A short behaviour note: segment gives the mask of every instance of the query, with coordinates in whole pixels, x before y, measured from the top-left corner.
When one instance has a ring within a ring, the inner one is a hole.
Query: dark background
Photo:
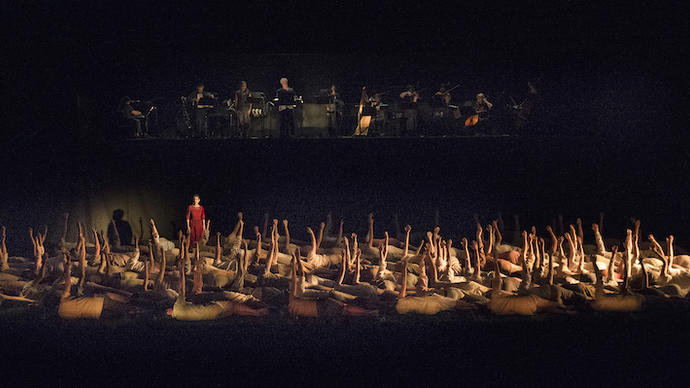
[[[526,81],[540,79],[540,90],[548,104],[545,115],[563,134],[665,135],[674,132],[669,105],[677,102],[678,90],[687,95],[681,68],[687,51],[687,13],[679,2],[620,2],[602,4],[580,1],[511,3],[475,2],[466,5],[432,1],[413,4],[394,2],[325,2],[318,4],[264,1],[222,3],[176,2],[102,2],[6,2],[2,5],[6,35],[4,77],[11,124],[4,136],[29,132],[65,134],[64,122],[80,135],[101,135],[116,101],[124,95],[144,99],[158,98],[167,103],[190,91],[197,80],[205,80],[209,89],[227,97],[242,78],[254,89],[271,92],[278,87],[278,79],[286,75],[297,90],[306,95],[335,82],[342,90],[346,100],[356,102],[362,84],[375,88],[401,87],[410,82],[434,90],[439,82],[462,83],[454,97],[463,101],[481,90],[493,97],[503,90],[520,102],[526,91]]]

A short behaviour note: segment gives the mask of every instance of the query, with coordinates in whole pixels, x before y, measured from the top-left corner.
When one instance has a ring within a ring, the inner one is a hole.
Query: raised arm
[[[292,257],[290,269],[290,277],[289,290],[290,296],[295,297],[298,295],[297,290],[297,261],[299,260],[296,256],[295,250],[291,255]]]
[[[187,234],[189,234],[191,229],[190,228],[190,223],[191,213],[192,207],[190,206],[187,207],[186,218],[186,228]]]
[[[336,284],[338,285],[342,285],[347,267],[348,267],[348,264],[345,250],[341,251],[341,266],[338,277],[336,280]]]
[[[203,262],[200,257],[199,248],[199,243],[198,240],[195,244],[195,251],[193,267],[193,281],[192,294],[198,294],[202,293],[203,285]],[[246,248],[243,254],[246,260]]]
[[[496,240],[495,245],[497,246],[501,245],[502,241],[502,235],[500,232],[499,226],[498,224],[498,220],[493,220],[492,222],[493,230],[495,231],[496,235]]]
[[[595,285],[597,294],[600,294],[603,290],[603,283],[602,274],[598,267],[597,262],[597,256],[598,255],[594,254],[590,256],[596,278],[596,282]]]
[[[571,234],[567,233],[566,232],[565,237],[568,243],[569,249],[569,251],[567,257],[567,268],[570,269],[574,260],[574,257],[576,248],[572,238]]]
[[[368,218],[368,232],[366,237],[369,248],[373,248],[374,231],[373,226],[374,221],[374,217],[373,213],[369,213]]]
[[[674,250],[673,245],[674,239],[674,235],[670,235],[667,239],[668,255],[668,269],[670,269],[673,264],[674,258]]]
[[[666,255],[663,249],[659,243],[657,241],[653,235],[654,234],[650,234],[649,233],[648,238],[652,245],[652,250],[655,251],[661,255],[664,256]]]
[[[70,296],[71,284],[71,260],[67,252],[63,252],[64,279],[64,289],[61,298],[67,298]]]
[[[475,255],[474,272],[472,276],[472,280],[476,281],[480,281],[481,277],[481,269],[479,253],[479,247],[477,242],[473,240],[472,242],[473,250],[475,251]]]
[[[405,231],[405,239],[404,246],[403,257],[407,256],[409,252],[409,241],[411,229],[411,227],[410,225],[406,225],[404,229]]]
[[[244,222],[242,218],[241,218],[238,221],[239,226],[239,230],[237,234],[236,235],[237,238],[241,239],[243,238]],[[241,216],[241,212],[240,211],[239,216],[241,217]]]
[[[598,224],[592,224],[592,229],[594,233],[596,248],[597,246],[597,254],[602,255],[606,254],[605,246]]]
[[[1,235],[0,256],[0,271],[5,271],[9,269],[8,260],[8,254],[6,244],[6,228],[4,225],[1,227],[1,231],[2,237]]]
[[[355,274],[353,282],[354,285],[360,284],[360,280],[361,260],[361,253],[362,255],[361,249],[358,249],[355,255]]]
[[[402,299],[406,297],[407,285],[407,258],[403,257],[401,261],[402,263],[401,274],[400,289],[398,296],[398,299]]]
[[[548,271],[548,279],[549,285],[553,285],[554,272],[553,267],[553,260],[554,254],[549,254],[548,265],[549,266]]]
[[[166,255],[165,250],[161,250],[161,267],[158,278],[157,279],[157,285],[162,288],[164,284],[164,279],[167,265],[166,260]],[[184,272],[184,268],[180,268],[180,272]],[[185,247],[181,246],[181,250],[185,249],[183,248]],[[181,255],[183,255],[182,252]],[[180,259],[183,260],[183,258]]]
[[[468,241],[466,237],[461,238],[461,244],[463,248],[465,254],[465,258],[462,265],[464,273],[469,273],[470,268],[471,266],[471,262],[469,250],[469,245]]]
[[[558,239],[554,233],[552,227],[547,225],[546,229],[549,234],[549,236],[551,239],[552,245],[551,243],[551,248],[549,252],[550,255],[552,256],[556,254],[557,250],[558,243]]]
[[[154,221],[153,218],[150,218],[149,223],[150,221],[151,231],[152,237],[156,243],[156,246],[159,238],[159,234]]]
[[[29,227],[28,231],[29,231],[30,240],[31,240],[33,247],[33,254],[34,258],[37,258],[38,256],[38,249],[37,242],[34,236],[33,232],[33,228]]]
[[[83,295],[83,288],[85,283],[86,277],[86,249],[85,247],[86,241],[83,235],[79,237],[79,241],[80,249],[78,250],[79,254],[79,259],[80,277],[78,285],[78,295]]]
[[[221,243],[222,237],[220,232],[217,232],[216,236],[217,238],[215,254],[214,262],[213,266],[217,266],[221,263],[222,255],[222,248]],[[261,244],[260,235],[259,238],[257,248],[257,253],[261,248]]]
[[[236,237],[238,236],[238,232],[240,232],[240,228],[243,223],[243,214],[242,212],[238,212],[237,214],[238,220],[234,227],[234,228],[231,233],[231,235]]]
[[[615,268],[614,266],[616,255],[618,251],[618,247],[619,246],[616,245],[612,246],[611,258],[608,264],[607,273],[607,281],[609,282],[613,281],[616,282],[615,277]]]
[[[321,222],[319,226],[319,233],[316,246],[317,246],[317,250],[320,248],[322,243],[325,226],[325,223]]]
[[[494,236],[493,229],[491,225],[487,225],[486,227],[486,231],[489,236],[489,245],[487,251],[488,255],[493,257],[494,256],[493,252],[494,248]]]
[[[284,218],[282,222],[284,227],[285,233],[285,248],[286,252],[290,253],[290,236],[288,224],[288,220]],[[274,220],[274,225],[276,222],[276,220]],[[276,234],[277,232],[277,227],[276,229]]]
[[[310,236],[311,242],[311,247],[310,252],[309,252],[307,257],[309,258],[313,257],[314,254],[316,254],[317,248],[317,243],[316,238],[313,231],[310,227],[306,227],[307,231]]]

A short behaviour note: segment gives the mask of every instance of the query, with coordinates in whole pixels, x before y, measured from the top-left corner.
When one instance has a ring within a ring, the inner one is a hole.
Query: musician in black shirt
[[[332,84],[330,90],[328,94],[328,101],[327,108],[328,124],[329,136],[332,137],[338,135],[340,128],[342,120],[344,104],[340,97],[339,93],[336,90],[336,86]]]
[[[198,102],[205,98],[213,98],[214,94],[204,91],[205,87],[203,83],[198,83],[196,86],[196,90],[187,97],[187,101],[191,107],[192,115],[194,118],[196,126],[195,125],[196,136],[208,137],[208,109]]]
[[[412,85],[408,85],[406,90],[400,93],[401,102],[401,106],[404,112],[404,117],[406,120],[406,131],[408,135],[412,134],[416,130],[417,126],[417,104],[420,97],[418,93]]]
[[[294,90],[288,86],[288,78],[281,78],[280,81],[281,87],[276,92],[276,97],[278,100],[278,110],[280,118],[280,136],[283,137],[293,136],[295,128],[294,119],[294,109],[296,108],[296,104],[295,100],[296,94]]]
[[[247,135],[250,124],[250,116],[252,105],[250,100],[251,96],[251,93],[248,88],[246,81],[241,81],[239,90],[235,91],[234,102],[238,120],[238,125],[240,137],[246,137]]]
[[[120,101],[120,105],[118,110],[121,115],[123,121],[123,125],[128,128],[128,132],[127,136],[131,136],[140,137],[144,135],[142,128],[142,120],[145,118],[142,112],[133,108],[131,104],[132,104],[133,100],[128,97],[123,97]]]

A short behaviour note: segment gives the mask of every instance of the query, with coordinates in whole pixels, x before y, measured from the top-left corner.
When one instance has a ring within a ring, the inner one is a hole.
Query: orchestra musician
[[[204,105],[199,104],[200,101],[205,98],[213,98],[214,94],[204,91],[205,87],[204,83],[200,82],[195,86],[195,91],[190,94],[187,99],[188,103],[191,104],[192,113],[194,117],[196,136],[200,136],[205,138],[208,137],[208,107]]]
[[[449,91],[447,89],[445,84],[442,84],[439,89],[439,90],[435,92],[434,97],[434,98],[436,105],[439,105],[447,108],[451,101],[451,95]]]
[[[296,107],[296,92],[288,86],[288,78],[281,78],[280,80],[281,88],[277,89],[276,93],[276,97],[278,101],[278,109],[280,120],[280,134],[281,138],[289,137],[294,135],[295,126],[294,119],[294,110]]]
[[[239,90],[235,91],[234,101],[238,120],[239,137],[245,137],[247,136],[250,123],[250,116],[252,105],[250,100],[251,94],[247,86],[247,81],[241,81]]]
[[[479,123],[487,119],[489,111],[493,108],[493,104],[490,102],[488,100],[483,93],[478,93],[474,102],[473,103],[473,108],[474,114],[468,117],[465,122],[465,127],[471,127],[475,126]]]
[[[433,117],[435,124],[432,129],[434,131],[433,135],[438,135],[447,132],[450,127],[449,118],[451,97],[450,90],[448,90],[446,84],[442,84],[437,92],[435,92],[432,99]]]
[[[476,114],[480,115],[481,118],[484,118],[490,109],[491,110],[493,107],[493,103],[489,102],[483,93],[478,93],[475,100],[474,105],[474,110]]]
[[[400,97],[402,101],[401,105],[403,109],[404,113],[404,117],[406,120],[406,132],[409,134],[413,133],[417,127],[417,104],[420,98],[419,94],[415,89],[413,85],[408,85],[406,90],[400,93]]]
[[[329,136],[332,137],[337,136],[339,132],[342,119],[344,104],[340,97],[335,85],[331,85],[329,90],[328,97],[329,97],[327,106],[328,126]]]
[[[369,130],[373,116],[376,116],[378,104],[378,95],[373,98],[369,97],[366,91],[366,86],[363,86],[358,111],[358,124],[353,135],[356,136],[369,136]]]
[[[136,137],[140,137],[145,136],[146,122],[145,123],[146,118],[142,112],[133,108],[131,104],[135,101],[125,95],[120,101],[119,111],[126,126],[129,130],[134,129],[133,134]],[[131,136],[132,132],[127,135]]]

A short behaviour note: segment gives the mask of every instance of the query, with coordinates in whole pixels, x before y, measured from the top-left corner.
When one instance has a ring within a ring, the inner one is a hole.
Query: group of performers
[[[441,134],[454,134],[445,128],[452,127],[477,128],[487,124],[494,106],[484,93],[477,93],[474,99],[460,104],[453,104],[451,93],[460,85],[450,88],[445,84],[432,94],[427,106],[431,106],[431,115],[422,117],[423,125],[419,123],[420,104],[423,100],[420,91],[410,84],[400,92],[390,93],[393,89],[371,93],[366,86],[362,87],[359,102],[356,106],[356,121],[353,129],[345,124],[345,105],[335,85],[321,91],[320,101],[327,119],[329,137],[340,136],[404,135],[408,136]],[[212,135],[209,130],[209,119],[220,107],[233,132],[232,136],[243,138],[249,136],[252,117],[264,117],[268,105],[273,106],[278,118],[281,137],[295,137],[295,112],[303,100],[289,85],[287,78],[281,78],[273,99],[266,103],[263,92],[252,92],[245,81],[241,81],[232,98],[219,103],[217,93],[207,92],[203,83],[197,84],[194,91],[181,99],[180,119],[184,130],[183,136],[207,138]],[[148,115],[132,107],[132,100],[125,96],[121,103],[120,111],[125,119],[134,124],[136,136],[147,135]],[[513,125],[517,127],[527,123],[537,92],[533,84],[529,83],[529,94],[522,104],[513,104]],[[427,127],[436,127],[436,131],[430,131]]]
[[[8,249],[3,226],[0,237],[0,306],[32,306],[46,309],[65,319],[139,316],[143,313],[167,315],[179,320],[212,320],[234,315],[327,318],[351,315],[372,317],[409,313],[433,315],[445,310],[501,315],[533,315],[541,313],[579,314],[594,311],[637,312],[651,307],[690,308],[690,257],[674,246],[674,235],[658,242],[652,234],[642,237],[639,220],[634,219],[621,240],[603,238],[603,212],[586,235],[580,218],[567,227],[561,218],[542,229],[521,230],[518,216],[510,232],[500,217],[484,225],[475,216],[476,230],[470,237],[443,235],[439,226],[413,233],[410,225],[401,229],[396,215],[393,230],[375,236],[373,213],[368,216],[368,232],[360,239],[356,233],[346,233],[343,221],[336,225],[329,213],[316,232],[307,226],[308,241],[300,241],[290,234],[287,220],[270,222],[267,213],[262,224],[247,233],[242,212],[233,230],[225,238],[218,230],[213,237],[199,195],[194,195],[192,204],[186,208],[187,230],[178,232],[177,241],[164,238],[150,218],[150,239],[145,239],[142,219],[138,236],[133,233],[121,213],[115,214],[107,235],[77,222],[77,240],[68,241],[69,214],[64,215],[62,234],[58,242],[46,242],[47,230],[34,232],[30,227],[28,235],[33,246],[33,258],[10,254],[19,243]]]

